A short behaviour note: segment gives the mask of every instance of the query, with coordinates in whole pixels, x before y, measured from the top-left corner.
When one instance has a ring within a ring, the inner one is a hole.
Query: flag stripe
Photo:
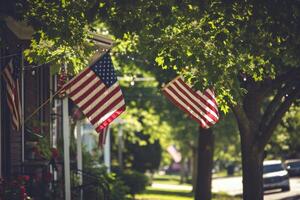
[[[215,96],[214,92],[210,89],[207,89],[205,92],[207,99],[206,99],[208,102],[209,103],[215,108],[215,111],[218,115],[219,116],[217,105],[217,103],[215,99],[216,99]]]
[[[123,105],[124,105],[123,97],[122,96],[118,96],[120,97],[116,98],[114,102],[112,102],[108,105],[101,107],[102,108],[97,111],[98,115],[97,115],[92,118],[91,119],[91,123],[94,124],[98,121],[99,121],[97,125],[98,125],[104,121],[106,120],[106,119],[105,115],[110,114],[112,114],[109,112],[114,112],[116,110]],[[99,111],[103,111],[101,112],[99,114]],[[118,108],[116,108],[117,106]]]
[[[200,101],[196,99],[196,98],[193,94],[188,91],[190,90],[183,90],[187,88],[186,87],[176,82],[175,81],[173,87],[178,88],[182,93],[180,95],[185,98],[193,102],[193,106],[197,109],[198,113],[201,116],[203,116],[208,119],[207,120],[211,122],[215,120],[215,116],[214,118],[207,118],[207,116],[203,114],[207,111],[209,111],[211,110]],[[184,89],[182,88],[183,86],[184,88]],[[217,116],[216,117],[217,119]]]
[[[213,113],[213,118],[210,119],[215,120],[219,117],[215,114],[214,110],[211,110],[210,107],[207,106],[206,103],[197,98],[194,94],[195,93],[190,93],[190,90],[187,90],[188,85],[182,85],[182,87],[185,87],[181,89],[186,92],[185,94],[190,98],[194,100],[196,105],[201,109],[202,113],[204,113],[208,112]],[[179,88],[181,85],[182,84],[178,84]]]
[[[194,95],[198,100],[198,102],[200,102],[206,106],[202,106],[205,107],[207,107],[211,109],[213,112],[217,112],[217,110],[212,106],[208,104],[201,94],[202,94],[201,92],[197,92],[193,91],[191,87],[183,81],[184,80],[180,77],[178,80],[181,84],[185,86],[185,87],[190,93],[194,94]]]
[[[198,116],[204,121],[206,120],[207,121],[210,123],[213,120],[208,118],[204,115],[203,111],[202,111],[193,104],[191,102],[189,98],[183,94],[178,92],[175,81],[174,84],[169,87],[169,90],[171,90],[175,96],[183,102],[186,106],[190,113],[194,113],[193,112]],[[210,125],[209,123],[208,125]]]
[[[20,129],[21,123],[21,105],[19,97],[20,93],[19,92],[19,84],[17,76],[17,67],[14,67],[11,60],[4,69],[3,72],[3,76],[6,83],[7,99],[7,104],[10,111],[11,117],[12,128],[18,131]]]
[[[89,67],[85,69],[76,76],[69,81],[69,82],[65,84],[63,88],[66,90],[70,89],[70,87],[71,87],[75,84],[77,83],[83,78],[91,71]]]
[[[105,103],[107,105],[113,96],[119,92],[121,93],[119,95],[121,96],[122,94],[119,88],[118,87],[114,88],[112,87],[110,88],[104,92],[104,94],[95,100],[91,105],[87,107],[84,111],[87,115],[92,116],[96,115],[101,111],[101,107],[105,107]]]
[[[170,100],[176,105],[187,113],[188,113],[190,117],[191,117],[202,126],[207,127],[208,127],[208,126],[203,119],[193,113],[192,113],[188,110],[186,109],[185,104],[180,101],[173,93],[168,90],[170,89],[165,88],[163,91],[163,92],[169,99]]]
[[[74,99],[78,99],[81,96],[85,94],[87,91],[88,90],[93,86],[97,86],[97,85],[101,84],[101,81],[95,77],[91,77],[85,81],[82,85],[84,86],[80,87],[79,87],[75,90],[70,93],[70,97],[71,95]],[[80,90],[80,93],[77,91]]]
[[[217,106],[214,94],[212,90],[208,89],[203,93],[198,91],[194,91],[189,85],[185,83],[181,77],[177,77],[169,83],[163,88],[163,92],[166,97],[170,100],[177,106],[187,113],[204,128],[208,128],[214,124],[219,120],[219,115]]]
[[[116,118],[123,112],[125,111],[125,105],[124,105],[118,109],[112,116],[113,117],[111,117],[105,121],[96,128],[96,131],[99,132],[104,128],[110,124],[111,122],[112,121]]]
[[[176,94],[175,94],[168,88],[165,89],[167,95],[173,100],[175,104],[187,112],[190,116],[194,117],[194,119],[196,119],[200,124],[204,124],[206,125],[205,121],[199,116],[195,114],[197,113],[191,112],[190,111],[185,104],[186,103],[184,103],[180,100]]]
[[[82,92],[82,91],[85,87],[89,86],[89,82],[90,83],[94,80],[96,80],[96,75],[91,72],[91,73],[87,75],[77,83],[73,86],[70,88],[70,92],[69,94],[70,96],[74,96],[79,93],[79,90],[81,94]],[[78,86],[79,85],[81,86]]]
[[[125,106],[125,101],[123,106],[122,106],[113,113],[110,118],[106,119],[105,121],[98,125],[98,127],[96,129],[97,133],[98,132],[109,124],[123,112],[124,112],[126,107]]]
[[[82,95],[80,95],[76,98],[74,96],[74,103],[82,105],[89,99],[91,98],[105,87],[103,83],[102,85],[100,80],[98,80],[97,83],[96,83],[92,85],[84,91],[83,90],[82,94],[81,93],[78,93]]]
[[[216,110],[218,110],[216,101],[215,100],[214,101],[215,97],[209,94],[208,91],[210,91],[210,89],[208,89],[203,93],[202,93],[198,91],[197,92],[198,96],[199,94],[199,98],[201,98],[204,103],[205,101],[205,105],[210,108],[213,112],[218,113],[218,111]]]
[[[80,106],[82,110],[85,110],[88,106],[92,105],[92,103],[96,101],[99,97],[101,97],[105,91],[106,89],[103,83],[100,88],[99,86],[96,91],[98,91],[97,93],[93,95],[94,96],[89,96],[80,102],[78,104],[79,108]],[[90,94],[92,95],[94,93]]]

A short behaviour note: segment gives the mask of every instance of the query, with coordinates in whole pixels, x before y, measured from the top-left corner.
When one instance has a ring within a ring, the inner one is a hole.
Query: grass
[[[172,190],[159,189],[157,188],[148,187],[144,194],[137,195],[136,198],[136,199],[141,200],[192,200],[192,193],[187,191],[177,190],[176,191]]]
[[[136,200],[193,200],[193,196],[194,196],[192,192],[182,189],[177,189],[173,188],[169,189],[161,188],[156,188],[149,186],[143,194],[136,195]],[[156,183],[168,185],[176,185],[176,186],[180,185],[179,182],[180,178],[176,175],[164,175],[160,176],[156,175],[152,183]],[[217,194],[213,194],[213,196],[212,200],[240,200],[240,198],[233,197],[223,193],[219,193]],[[183,184],[186,185],[190,185],[188,184]]]
[[[185,184],[187,183],[181,184],[180,181],[180,176],[176,175],[155,175],[154,180],[155,183],[165,184],[174,185],[191,185],[189,184]]]

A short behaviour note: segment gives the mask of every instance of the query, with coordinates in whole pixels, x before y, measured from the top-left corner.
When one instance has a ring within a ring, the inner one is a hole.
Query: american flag
[[[168,152],[176,163],[179,163],[182,159],[181,153],[177,151],[177,150],[174,145],[171,145],[167,147],[167,150]]]
[[[201,127],[207,129],[216,123],[219,119],[219,115],[214,93],[212,89],[206,89],[204,93],[202,93],[199,91],[194,91],[189,85],[185,83],[182,77],[179,76],[173,80],[164,87],[163,90],[164,95],[177,106],[184,111],[197,122],[199,123]]]
[[[3,76],[6,83],[7,95],[7,101],[8,105],[11,115],[12,126],[14,130],[18,131],[20,129],[21,125],[21,105],[20,101],[19,82],[18,80],[19,76],[19,68],[15,66],[13,66],[13,61],[11,60],[4,68],[3,72]]]
[[[96,130],[97,132],[101,134],[103,129],[108,125],[124,111],[125,111],[125,103],[122,92],[118,83],[115,73],[110,55],[106,53],[98,60],[92,65],[84,70],[68,82],[64,87],[65,91],[73,101],[85,115],[89,120]]]

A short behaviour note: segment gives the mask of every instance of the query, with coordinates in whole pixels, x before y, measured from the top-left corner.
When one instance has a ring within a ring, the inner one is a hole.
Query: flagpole
[[[109,146],[111,146],[110,142],[111,144],[110,137],[110,126],[108,126],[107,129],[108,129],[106,135],[104,149],[104,161],[105,165],[107,168],[107,172],[110,173],[111,171],[111,157],[110,153],[111,153],[110,151],[111,147]],[[105,134],[104,132],[103,134]]]
[[[3,135],[2,128],[2,104],[3,106],[2,101],[2,76],[0,76],[0,175],[2,178],[2,133]],[[2,55],[2,48],[0,48],[0,55]],[[0,59],[0,61],[1,66],[3,62]]]
[[[82,122],[83,121],[79,120],[76,122],[76,126],[75,130],[76,134],[77,148],[77,168],[79,171],[79,185],[82,185],[83,181],[82,170],[83,170],[82,155]],[[83,191],[81,187],[80,192],[80,200],[84,199],[83,198]]]
[[[164,88],[168,87],[170,84],[182,76],[179,75],[178,76],[168,83],[161,89],[164,90]]]
[[[42,108],[47,104],[59,93],[65,88],[63,87],[57,91],[51,96],[42,104],[35,110],[25,119],[23,124],[22,125],[23,127],[25,123],[30,119]]]

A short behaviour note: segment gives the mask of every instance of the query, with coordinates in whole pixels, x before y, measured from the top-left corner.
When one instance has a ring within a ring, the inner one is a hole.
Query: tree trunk
[[[195,200],[210,200],[212,195],[211,194],[212,171],[213,163],[214,140],[214,137],[211,129],[204,129],[200,128],[199,130],[198,143],[198,153],[197,166],[197,175],[195,193]]]
[[[193,192],[196,191],[196,185],[197,169],[197,148],[199,147],[194,147],[196,148],[192,148],[192,157],[191,162],[192,168],[191,172],[192,170],[191,176],[192,174],[192,182],[193,188],[192,190]]]
[[[254,133],[250,132],[248,133],[242,133],[241,136],[242,159],[243,177],[243,200],[263,200],[263,185],[262,172],[263,152],[258,152],[258,148],[253,145],[253,141],[250,137],[246,137],[247,135],[250,136],[256,135]]]

